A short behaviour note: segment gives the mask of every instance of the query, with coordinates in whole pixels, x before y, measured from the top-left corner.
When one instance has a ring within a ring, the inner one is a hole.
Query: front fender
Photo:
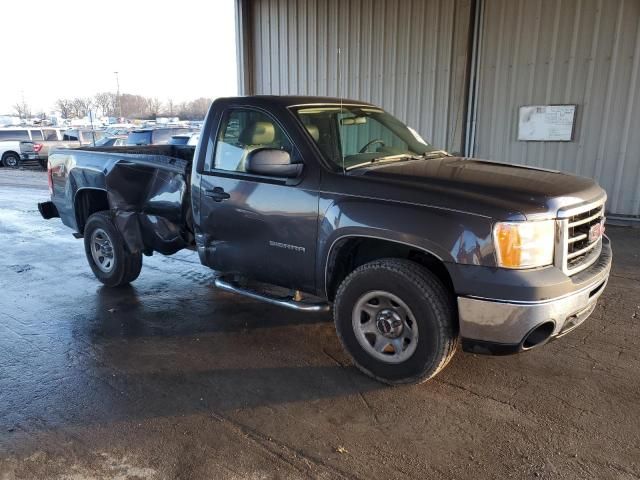
[[[381,239],[406,245],[433,255],[445,264],[464,264],[496,266],[491,233],[492,223],[489,218],[457,211],[406,203],[350,197],[346,198],[320,198],[317,261],[317,285],[326,292],[326,278],[329,258],[335,245],[339,240],[349,237],[361,237]]]

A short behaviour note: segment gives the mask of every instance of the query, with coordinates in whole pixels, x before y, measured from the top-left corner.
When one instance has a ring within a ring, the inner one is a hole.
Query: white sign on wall
[[[518,140],[525,141],[571,141],[573,138],[573,134],[575,122],[576,105],[529,105],[519,107]]]

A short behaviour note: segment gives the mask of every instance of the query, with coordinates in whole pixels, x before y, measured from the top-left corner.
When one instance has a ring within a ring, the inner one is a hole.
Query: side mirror
[[[298,177],[302,171],[303,167],[302,163],[292,163],[290,153],[284,150],[265,148],[261,148],[251,151],[248,155],[246,161],[246,171],[250,173],[261,175],[290,178]]]

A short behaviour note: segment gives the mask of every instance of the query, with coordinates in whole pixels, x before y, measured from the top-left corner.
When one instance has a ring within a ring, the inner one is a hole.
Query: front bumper
[[[540,345],[551,339],[564,335],[579,326],[594,310],[598,299],[606,286],[610,272],[612,255],[609,241],[605,237],[600,258],[589,270],[584,272],[580,277],[590,276],[587,282],[582,281],[575,291],[551,299],[536,301],[511,301],[507,299],[483,298],[467,296],[458,296],[458,308],[463,350],[475,353],[496,354],[509,354],[527,350],[531,342],[526,342],[530,332],[546,330],[544,341],[536,343],[534,347]]]

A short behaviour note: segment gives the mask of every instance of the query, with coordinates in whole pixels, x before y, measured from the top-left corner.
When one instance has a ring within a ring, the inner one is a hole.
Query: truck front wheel
[[[338,335],[344,347],[352,357],[356,366],[369,376],[388,384],[420,383],[431,378],[444,368],[454,354],[457,344],[457,333],[454,302],[451,295],[439,279],[423,266],[407,260],[390,258],[374,261],[358,267],[340,285],[334,303],[334,318]]]
[[[132,253],[128,251],[121,235],[116,228],[109,213],[104,210],[91,215],[87,221],[84,231],[84,242],[87,259],[94,274],[104,285],[111,287],[126,285],[133,281],[139,276],[142,265],[142,252]]]

